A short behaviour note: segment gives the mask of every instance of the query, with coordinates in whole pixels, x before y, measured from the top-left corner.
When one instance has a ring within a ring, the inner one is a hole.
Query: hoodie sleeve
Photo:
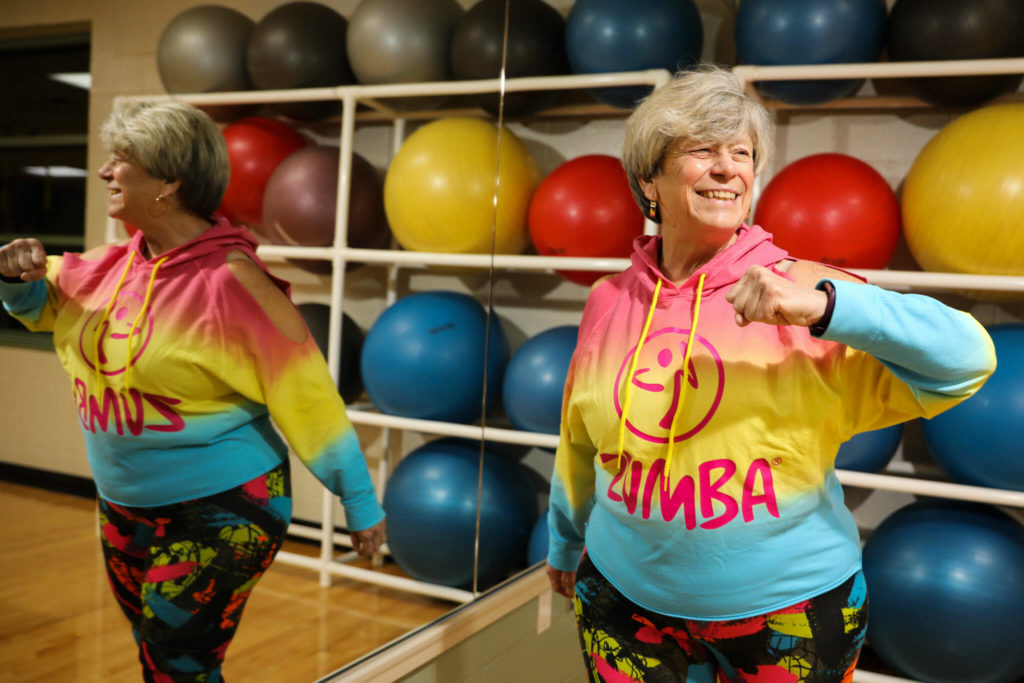
[[[949,307],[933,298],[917,294],[902,294],[871,285],[829,279],[836,292],[832,319],[820,337],[866,353],[848,353],[843,375],[843,385],[852,413],[853,428],[858,431],[919,416],[930,418],[973,396],[995,370],[996,362],[994,346],[986,330],[969,314]],[[905,386],[893,387],[892,377]]]
[[[577,570],[584,548],[586,528],[594,502],[597,448],[584,420],[582,406],[585,396],[583,379],[587,371],[586,359],[594,352],[587,347],[596,323],[613,303],[604,300],[606,296],[613,296],[609,284],[600,284],[593,289],[585,307],[581,321],[577,344],[567,375],[563,396],[559,445],[556,452],[550,491],[548,518],[549,538],[548,563],[554,568],[569,572]]]
[[[230,296],[244,297],[243,301],[228,302],[225,310],[235,312],[226,319],[221,352],[224,359],[240,358],[232,371],[225,373],[228,382],[241,394],[252,401],[265,404],[272,419],[298,458],[325,486],[340,498],[345,510],[348,528],[357,531],[373,526],[384,518],[384,511],[378,500],[356,433],[321,352],[308,331],[304,342],[296,343],[287,338],[241,285],[228,273]]]
[[[63,258],[59,256],[47,256],[47,272],[44,279],[31,282],[22,282],[18,283],[0,282],[0,297],[6,310],[29,330],[36,331],[52,332],[61,296],[59,286],[59,279]]]

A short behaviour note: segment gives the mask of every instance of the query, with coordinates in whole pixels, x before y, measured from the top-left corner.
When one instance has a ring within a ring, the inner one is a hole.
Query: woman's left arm
[[[976,392],[995,370],[996,360],[994,347],[986,330],[973,316],[945,305],[934,298],[918,294],[902,294],[871,285],[829,278],[819,281],[817,288],[824,289],[827,282],[834,290],[833,312],[827,327],[818,334],[822,339],[838,342],[869,353],[912,388],[942,395],[966,398]]]
[[[870,354],[919,395],[921,391],[962,400],[976,392],[995,369],[995,350],[988,333],[972,316],[924,295],[898,293],[868,284],[847,273],[813,262],[786,262],[787,278],[760,266],[750,268],[726,296],[736,310],[737,323],[741,325],[757,322],[780,325],[797,325],[809,327],[814,335]]]
[[[327,488],[340,498],[345,510],[347,525],[353,533],[354,548],[362,554],[369,554],[385,540],[384,511],[378,500],[359,441],[324,359],[297,309],[290,300],[255,262],[245,257],[228,260],[228,266],[234,276],[247,290],[266,316],[239,320],[257,363],[245,394],[250,394],[267,405],[270,415],[299,459]]]

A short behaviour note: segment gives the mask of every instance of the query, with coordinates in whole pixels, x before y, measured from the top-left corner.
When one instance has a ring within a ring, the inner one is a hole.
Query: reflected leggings
[[[220,666],[238,625],[247,598],[281,546],[292,514],[288,462],[232,490],[199,499],[153,508],[124,507],[99,498],[101,538],[109,581],[118,603],[130,621],[139,650],[144,680],[150,683],[221,682]]]
[[[677,682],[850,683],[863,642],[867,621],[867,592],[863,575],[860,571],[840,586],[814,598],[765,615],[730,621],[702,621],[669,617],[638,607],[611,585],[585,555],[578,571],[574,604],[581,646],[591,680],[611,683],[672,681]]]

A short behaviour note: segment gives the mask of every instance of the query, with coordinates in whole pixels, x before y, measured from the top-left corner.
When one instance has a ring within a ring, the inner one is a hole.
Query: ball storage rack
[[[383,85],[356,85],[307,89],[117,97],[114,103],[130,100],[179,100],[195,105],[236,104],[340,100],[343,104],[339,122],[339,179],[334,246],[320,247],[260,245],[259,256],[274,259],[314,259],[330,262],[330,326],[327,361],[335,380],[340,372],[342,306],[345,296],[346,263],[353,261],[387,266],[384,307],[394,303],[399,270],[432,266],[524,271],[589,270],[619,271],[628,266],[628,259],[476,254],[451,254],[348,248],[347,223],[354,134],[358,121],[390,122],[393,127],[390,155],[394,156],[406,136],[406,121],[447,116],[443,110],[424,112],[388,108],[388,98],[548,90],[576,90],[588,88],[663,84],[672,77],[666,70],[637,72]],[[349,535],[335,532],[334,495],[323,490],[320,527],[293,523],[288,533],[320,542],[318,558],[285,551],[278,555],[279,561],[317,571],[322,586],[330,586],[333,577],[342,577],[462,603],[473,601],[480,593],[395,576],[351,565],[356,555],[350,549]],[[887,78],[1024,73],[1024,58],[1004,59],[796,66],[736,66],[734,70],[756,96],[755,81],[807,79]],[[398,430],[555,449],[558,436],[499,428],[395,417],[366,407],[348,407],[352,423],[382,429],[384,455],[373,477],[382,496],[391,467],[391,431]],[[925,478],[906,463],[893,463],[881,474],[837,470],[839,481],[846,486],[970,501],[1024,509],[1024,492],[958,484],[939,478]],[[1012,276],[853,269],[874,284],[899,291],[954,291],[977,290],[1024,293],[1024,276]],[[767,101],[768,108],[850,112],[931,108],[927,103],[909,96],[865,96],[805,107]],[[596,104],[567,106],[540,113],[536,117],[624,118],[626,111]],[[902,681],[906,679],[858,670],[855,681],[873,682]],[[106,238],[111,241],[122,238],[117,220],[107,219]],[[654,234],[658,226],[647,220],[645,233]],[[759,176],[754,197],[765,180]],[[1020,92],[1005,97],[1020,98]]]

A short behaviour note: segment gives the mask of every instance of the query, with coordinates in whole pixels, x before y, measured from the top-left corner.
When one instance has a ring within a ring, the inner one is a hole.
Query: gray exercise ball
[[[299,1],[281,5],[267,14],[255,25],[248,43],[247,59],[249,74],[255,87],[262,89],[293,89],[347,85],[355,81],[349,66],[345,43],[347,20],[334,9],[315,2]],[[272,104],[271,108],[278,113],[298,121],[314,121],[337,115],[342,108],[339,100],[316,102],[293,102]]]
[[[347,48],[350,64],[357,80],[362,84],[387,84],[451,80],[448,52],[451,35],[464,10],[455,0],[362,0],[351,15],[347,33]],[[440,103],[438,98],[416,98],[388,99],[387,103],[409,108],[426,108]]]
[[[246,52],[249,39],[255,22],[244,14],[228,7],[213,5],[201,5],[185,10],[174,17],[162,31],[157,48],[157,66],[162,83],[169,93],[199,93],[245,91],[252,88],[246,65]],[[202,107],[214,118],[221,120],[238,117],[251,110],[251,106],[224,106]]]

